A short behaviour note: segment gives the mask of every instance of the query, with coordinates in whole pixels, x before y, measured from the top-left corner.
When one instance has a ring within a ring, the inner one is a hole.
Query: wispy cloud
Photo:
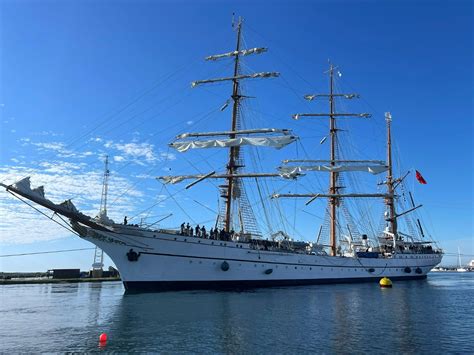
[[[131,217],[147,207],[143,205],[152,195],[147,185],[151,180],[151,187],[156,181],[151,172],[157,163],[176,159],[175,155],[155,148],[153,144],[139,141],[137,135],[130,141],[115,142],[98,137],[91,138],[88,142],[87,150],[74,149],[58,139],[54,139],[55,135],[45,131],[44,134],[22,138],[18,140],[24,152],[10,159],[10,163],[0,167],[0,181],[8,185],[14,183],[27,176],[31,177],[32,187],[44,186],[45,197],[57,204],[70,198],[80,211],[94,217],[100,208],[103,174],[103,164],[96,159],[108,153],[112,157],[117,173],[112,173],[109,182],[108,211],[111,218],[120,222],[124,215]],[[18,244],[44,241],[68,237],[72,234],[17,200],[1,188],[0,193],[0,244]],[[133,162],[142,166],[151,165],[144,174],[139,172],[124,174],[125,162]],[[156,207],[164,207],[164,203],[160,201]],[[43,210],[47,216],[51,216],[51,211]],[[39,135],[45,137],[43,141],[38,140]]]
[[[99,212],[102,187],[102,172],[98,171],[86,172],[83,164],[76,165],[68,162],[43,163],[39,164],[44,168],[35,169],[16,166],[0,168],[0,179],[6,184],[11,184],[26,176],[31,176],[32,187],[45,186],[45,196],[56,204],[70,198],[80,211],[93,217]],[[71,233],[62,228],[15,199],[4,190],[0,194],[0,236],[0,243],[16,244],[36,242],[68,237]],[[109,209],[111,218],[117,220],[135,210],[135,206],[144,193],[134,187],[127,178],[112,176],[110,182],[109,197],[110,205],[114,207]],[[51,211],[47,211],[46,215],[51,216]]]
[[[133,159],[144,159],[149,162],[156,161],[157,157],[154,152],[154,145],[147,143],[137,143],[133,142],[129,143],[111,143],[109,142],[104,146],[108,148],[113,148],[121,152],[127,156]]]

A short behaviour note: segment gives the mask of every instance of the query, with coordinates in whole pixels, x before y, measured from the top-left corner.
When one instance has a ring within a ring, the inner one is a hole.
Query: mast
[[[296,120],[302,117],[329,117],[330,139],[330,167],[319,171],[330,171],[329,186],[329,194],[327,195],[329,202],[330,228],[330,254],[334,257],[337,253],[337,209],[340,198],[349,197],[380,197],[380,194],[356,194],[342,195],[338,194],[339,187],[337,185],[338,176],[339,172],[336,168],[338,163],[343,162],[337,159],[336,149],[337,137],[336,119],[339,117],[346,118],[350,117],[367,118],[371,115],[367,113],[336,113],[335,106],[335,97],[348,99],[359,98],[359,94],[349,93],[343,94],[334,92],[334,72],[335,68],[331,62],[329,69],[329,94],[309,94],[304,96],[305,99],[311,101],[320,97],[329,99],[329,113],[299,113],[292,116]],[[278,194],[273,197],[314,197],[308,203],[312,202],[316,196],[324,196],[320,194],[312,194],[308,195],[302,194]],[[311,167],[306,167],[294,167],[304,170],[312,170]],[[348,168],[340,171],[352,170]],[[351,161],[361,163],[362,161]]]
[[[234,180],[233,175],[237,167],[236,162],[239,152],[239,147],[230,147],[229,155],[229,159],[227,167],[228,174],[230,175],[227,179],[227,186],[226,203],[224,227],[226,232],[230,232],[231,228],[232,195],[233,195]],[[237,27],[237,36],[236,53],[234,61],[234,69],[233,90],[232,94],[233,104],[232,114],[231,131],[236,131],[237,127],[237,119],[240,100],[239,89],[239,81],[235,78],[238,76],[240,51],[241,33],[242,21],[240,17]],[[232,139],[235,138],[236,134],[231,133],[228,138]]]
[[[241,223],[245,222],[256,231],[256,223],[240,179],[246,177],[272,177],[279,176],[287,178],[294,178],[300,174],[282,173],[258,174],[250,173],[242,174],[243,163],[241,159],[241,146],[271,147],[279,149],[293,142],[298,138],[291,134],[291,130],[270,128],[240,130],[240,103],[242,99],[248,97],[241,94],[240,89],[240,80],[274,78],[279,76],[278,72],[241,73],[240,62],[243,56],[256,55],[267,52],[268,49],[264,47],[242,48],[242,25],[243,21],[240,17],[236,28],[237,34],[237,42],[234,50],[226,53],[208,56],[204,60],[213,61],[230,58],[234,61],[233,76],[200,80],[190,83],[193,88],[201,85],[222,82],[232,82],[232,92],[231,97],[233,104],[230,130],[217,132],[197,132],[180,134],[169,146],[182,153],[190,149],[223,148],[228,149],[228,157],[225,168],[225,174],[213,172],[203,175],[163,176],[157,178],[166,183],[176,183],[188,179],[198,179],[185,188],[189,188],[206,179],[220,178],[225,180],[225,184],[219,185],[221,196],[224,201],[223,209],[220,213],[220,220],[224,229],[228,232],[233,228],[233,200],[237,200],[239,207],[238,217]],[[221,109],[225,109],[227,102]]]
[[[393,240],[394,248],[396,245],[396,241],[398,238],[398,234],[397,217],[395,208],[394,193],[394,185],[393,172],[392,155],[391,132],[391,125],[392,117],[390,112],[386,112],[385,116],[387,127],[387,163],[388,167],[387,174],[387,182],[386,180],[388,196],[385,200],[388,210],[389,215],[387,219],[389,223],[389,230],[393,235]]]
[[[334,72],[334,68],[331,62],[329,71],[330,75],[330,93],[329,97],[330,107],[330,154],[331,166],[335,166],[336,154],[335,149],[337,134],[337,130],[335,124],[336,119],[334,115],[335,111],[334,92],[333,94],[334,81],[333,76]],[[337,219],[336,213],[337,197],[332,197],[329,199],[330,205],[330,241],[331,255],[334,256],[336,255],[336,217]],[[330,184],[329,193],[335,195],[337,192],[336,182],[338,173],[331,170],[330,175]]]

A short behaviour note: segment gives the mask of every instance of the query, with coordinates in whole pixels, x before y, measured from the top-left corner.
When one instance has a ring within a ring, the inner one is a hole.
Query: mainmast
[[[389,215],[387,219],[389,223],[389,230],[393,235],[393,241],[395,247],[396,241],[398,238],[398,234],[397,217],[395,209],[394,192],[393,166],[392,161],[392,155],[391,132],[391,125],[392,117],[390,112],[386,112],[385,116],[387,128],[387,162],[388,168],[386,181],[388,197],[385,200],[388,210]]]
[[[230,232],[231,228],[231,216],[233,195],[234,179],[233,175],[237,167],[236,165],[236,161],[238,157],[240,148],[237,146],[235,147],[230,147],[229,158],[227,169],[229,176],[227,179],[227,193],[225,197],[226,201],[226,205],[224,227],[227,232]],[[233,90],[232,94],[233,104],[232,114],[231,131],[235,132],[237,128],[238,111],[240,102],[239,87],[239,80],[236,79],[239,73],[240,44],[241,40],[241,35],[242,21],[240,17],[237,27],[237,35],[236,54],[234,60],[234,69]],[[236,136],[233,132],[228,137],[233,140]]]
[[[329,71],[330,79],[330,92],[329,96],[330,110],[330,156],[331,166],[335,166],[336,154],[336,142],[337,134],[335,112],[334,91],[334,68],[331,62]],[[336,208],[338,201],[338,197],[332,197],[329,199],[330,207],[330,241],[331,255],[336,255],[336,217]],[[331,170],[330,175],[330,184],[329,193],[335,195],[337,192],[337,187],[336,185],[338,173]]]
[[[294,120],[303,117],[329,117],[330,157],[329,161],[315,160],[287,160],[282,162],[285,164],[297,162],[312,163],[327,163],[330,165],[319,165],[285,166],[280,168],[280,171],[292,172],[313,171],[325,171],[330,173],[329,186],[329,194],[323,194],[314,193],[308,194],[276,194],[272,196],[276,198],[285,197],[308,197],[312,198],[305,204],[309,204],[317,198],[324,197],[328,198],[329,206],[330,228],[330,254],[333,256],[337,255],[337,209],[340,198],[357,198],[386,197],[386,194],[339,194],[340,186],[337,186],[338,177],[340,172],[349,171],[362,171],[377,174],[387,170],[385,162],[375,161],[339,160],[336,149],[337,141],[337,132],[336,119],[339,117],[352,117],[367,118],[371,115],[367,113],[337,113],[335,107],[335,99],[340,98],[351,99],[360,97],[355,93],[343,94],[338,94],[334,92],[334,72],[336,68],[331,63],[329,69],[329,94],[311,94],[305,95],[305,99],[311,101],[317,98],[328,98],[329,102],[329,113],[302,113],[293,115]]]

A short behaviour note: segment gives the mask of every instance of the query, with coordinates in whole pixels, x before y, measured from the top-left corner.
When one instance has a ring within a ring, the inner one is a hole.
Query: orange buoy
[[[107,340],[107,335],[106,333],[102,333],[101,335],[100,333],[99,340],[100,342],[105,343]]]

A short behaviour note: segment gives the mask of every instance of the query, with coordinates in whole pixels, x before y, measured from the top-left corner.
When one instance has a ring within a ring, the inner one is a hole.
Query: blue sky
[[[150,221],[174,214],[159,225],[175,227],[188,218],[176,204],[180,204],[196,222],[211,223],[217,204],[215,189],[204,186],[185,194],[176,186],[164,187],[154,179],[156,175],[203,171],[222,163],[222,155],[215,151],[178,154],[166,146],[176,134],[188,131],[228,129],[230,111],[218,111],[229,95],[230,87],[224,84],[191,89],[190,81],[231,74],[230,62],[206,63],[204,56],[233,50],[235,36],[231,27],[232,12],[244,17],[244,40],[248,47],[269,46],[269,53],[246,58],[244,71],[279,71],[281,78],[245,83],[245,90],[258,98],[245,108],[253,126],[292,128],[301,138],[299,145],[281,151],[264,153],[263,168],[274,168],[280,159],[295,157],[304,150],[314,157],[325,158],[326,151],[318,143],[327,130],[326,123],[308,120],[296,122],[290,118],[293,113],[327,110],[325,103],[307,103],[302,98],[303,94],[326,91],[328,57],[343,72],[337,83],[340,90],[361,93],[361,100],[339,104],[341,110],[373,113],[369,122],[354,121],[340,123],[345,128],[351,128],[358,143],[357,151],[363,158],[384,159],[384,111],[392,111],[397,158],[401,163],[400,174],[409,169],[419,169],[428,181],[426,186],[417,185],[410,175],[408,185],[414,188],[416,201],[424,205],[423,218],[433,237],[450,253],[456,252],[458,245],[465,254],[474,255],[472,105],[473,21],[471,1],[116,1],[1,1],[0,6],[0,129],[0,179],[9,184],[30,174],[33,186],[44,184],[47,195],[57,202],[70,197],[85,212],[95,215],[100,201],[102,162],[104,154],[111,156],[110,216],[119,221],[126,215],[141,219],[147,211]],[[4,192],[0,192],[0,254],[92,247],[24,206]],[[0,271],[30,271],[61,267],[90,268],[94,250],[80,252],[22,257],[0,258]],[[309,219],[307,212],[321,217],[322,203],[304,211],[304,202],[289,205],[289,217],[307,239],[319,228],[319,221]],[[451,264],[455,258],[447,256],[444,263]],[[207,210],[193,201],[207,205]]]

